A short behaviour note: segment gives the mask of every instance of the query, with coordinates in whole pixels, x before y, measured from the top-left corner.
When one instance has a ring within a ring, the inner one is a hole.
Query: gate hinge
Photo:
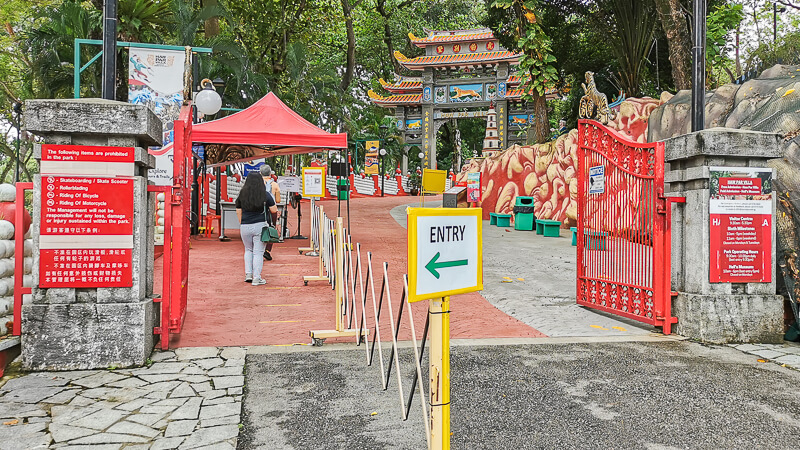
[[[152,301],[155,303],[161,303],[162,301],[162,296],[157,294],[153,296]]]
[[[158,335],[162,334],[161,329],[161,327],[154,327],[153,329],[153,333],[154,335]]]

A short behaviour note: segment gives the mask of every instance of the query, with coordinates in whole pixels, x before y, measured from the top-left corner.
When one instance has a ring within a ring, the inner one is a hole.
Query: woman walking
[[[277,212],[275,202],[271,195],[267,194],[263,179],[258,172],[250,172],[246,178],[243,186],[240,191],[235,203],[236,210],[240,223],[240,233],[245,249],[244,259],[245,263],[245,282],[251,282],[253,286],[267,284],[261,275],[263,264],[263,253],[265,249],[265,243],[261,241],[261,231],[267,223],[268,213]]]

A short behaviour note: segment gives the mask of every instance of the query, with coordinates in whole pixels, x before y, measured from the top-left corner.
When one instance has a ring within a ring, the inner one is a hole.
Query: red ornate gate
[[[154,334],[160,335],[160,345],[163,350],[169,349],[169,337],[171,333],[180,333],[186,313],[188,284],[188,261],[191,229],[190,220],[192,168],[192,109],[190,105],[182,108],[179,119],[174,122],[173,167],[173,186],[150,186],[150,191],[163,192],[165,196],[163,275],[162,295],[160,299],[160,323],[154,328]]]
[[[580,120],[578,127],[578,239],[577,302],[581,305],[662,327],[664,334],[670,334],[672,324],[678,320],[671,316],[669,202],[682,200],[664,197],[664,143],[643,144],[625,140],[596,121]]]

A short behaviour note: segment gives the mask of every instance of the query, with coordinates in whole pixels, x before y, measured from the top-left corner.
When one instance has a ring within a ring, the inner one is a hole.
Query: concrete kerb
[[[658,333],[652,333],[647,335],[607,336],[546,337],[542,338],[508,338],[450,339],[452,347],[487,346],[534,345],[573,344],[582,343],[609,343],[687,341],[691,339],[677,335],[665,335]],[[351,351],[355,350],[350,343],[333,343],[322,346],[299,345],[289,346],[253,346],[247,347],[248,355],[299,353],[339,351]],[[408,349],[414,346],[412,341],[397,341],[397,349]]]

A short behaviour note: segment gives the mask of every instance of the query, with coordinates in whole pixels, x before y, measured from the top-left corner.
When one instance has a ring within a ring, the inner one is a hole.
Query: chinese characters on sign
[[[737,283],[758,282],[771,282],[772,214],[772,169],[760,168],[711,167],[710,175],[710,282],[733,282]]]
[[[132,285],[132,249],[43,249],[40,253],[40,275],[39,286],[43,288],[60,287],[99,287],[128,287]]]

